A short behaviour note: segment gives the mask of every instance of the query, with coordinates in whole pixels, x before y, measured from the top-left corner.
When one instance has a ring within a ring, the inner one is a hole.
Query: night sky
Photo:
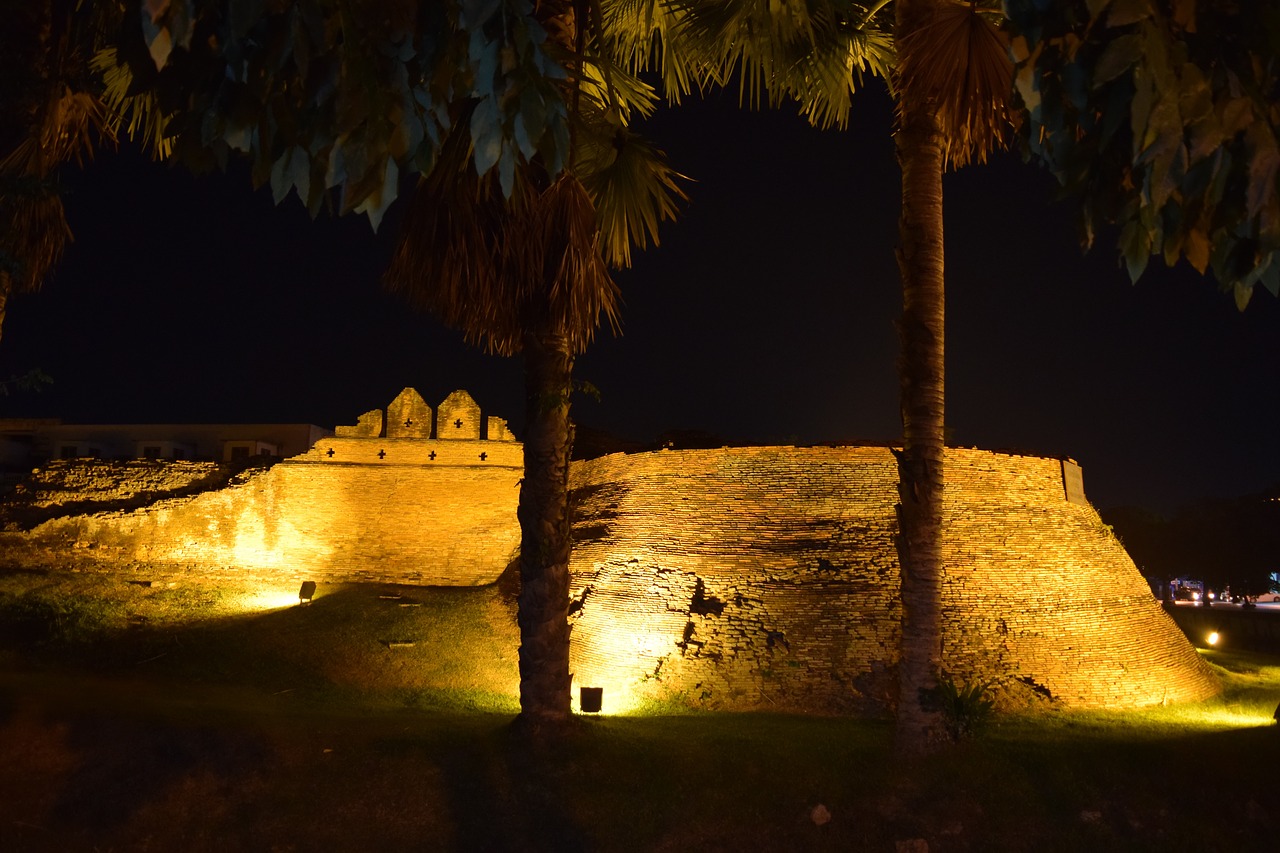
[[[381,290],[380,280],[398,233],[398,202],[376,236],[363,218],[309,220],[295,197],[274,208],[267,188],[253,193],[244,167],[198,179],[125,150],[69,175],[68,215],[77,240],[41,293],[11,300],[0,346],[0,377],[39,367],[55,379],[43,392],[0,398],[0,416],[55,416],[70,422],[308,422],[330,427],[388,403],[403,386],[414,386],[433,406],[455,388],[467,388],[488,413],[507,417],[520,434],[523,383],[518,361],[484,355],[430,317],[412,312]],[[578,363],[577,376],[600,388],[601,401],[579,400],[574,411],[580,423],[644,442],[670,429],[699,429],[750,442],[893,441],[899,436],[895,322],[901,307],[894,253],[899,201],[889,99],[877,89],[858,96],[850,130],[818,132],[790,112],[740,112],[731,94],[658,114],[646,127],[678,170],[694,179],[682,218],[619,279],[625,297],[623,336],[602,335]],[[948,176],[946,186],[948,421],[952,444],[1072,457],[1082,464],[1089,498],[1099,507],[1135,504],[1166,511],[1198,498],[1238,496],[1280,483],[1280,307],[1262,291],[1246,313],[1191,269],[1153,267],[1135,287],[1119,267],[1109,235],[1087,256],[1079,250],[1070,202],[1055,202],[1052,178],[1010,156]]]

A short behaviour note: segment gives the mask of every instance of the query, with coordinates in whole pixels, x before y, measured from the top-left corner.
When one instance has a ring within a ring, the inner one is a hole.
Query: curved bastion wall
[[[895,513],[897,469],[891,450],[877,447],[818,448],[758,447],[606,456],[574,467],[573,643],[570,662],[578,684],[601,687],[621,703],[674,693],[710,707],[880,712],[893,704],[900,611]],[[1091,506],[1066,500],[1061,461],[954,448],[948,451],[942,661],[956,682],[992,681],[1006,706],[1052,699],[1070,707],[1123,708],[1206,698],[1220,689],[1211,672],[1150,592],[1131,560]]]
[[[570,480],[574,514],[572,667],[577,685],[605,686],[607,707],[618,711],[637,698],[678,695],[708,707],[879,713],[893,702],[899,619],[895,459],[886,447],[755,447],[613,455],[574,464]],[[0,532],[0,562],[9,566],[65,567],[216,584],[221,579],[332,583],[356,581],[461,586],[492,584],[509,565],[520,542],[516,514],[523,449],[516,441],[381,437],[370,419],[368,429],[320,440],[309,451],[200,494],[161,498],[140,509],[64,515],[24,532]],[[1078,707],[1129,707],[1203,698],[1219,689],[1210,671],[1152,596],[1125,552],[1088,504],[1066,500],[1059,460],[952,449],[948,453],[942,660],[956,681],[994,681],[1006,703],[1051,699]]]

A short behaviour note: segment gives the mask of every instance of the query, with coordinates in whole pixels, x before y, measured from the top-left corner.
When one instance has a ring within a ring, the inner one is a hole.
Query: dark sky
[[[245,169],[198,179],[127,153],[105,154],[84,174],[73,174],[68,210],[76,241],[42,293],[13,300],[0,343],[0,377],[39,367],[56,380],[45,392],[0,398],[0,416],[53,415],[71,422],[350,422],[411,384],[433,405],[455,388],[467,388],[488,412],[522,421],[520,363],[483,355],[429,317],[410,312],[379,287],[397,230],[396,207],[375,237],[364,218],[309,220],[294,197],[274,208],[268,190],[252,192]],[[683,217],[620,278],[625,300],[623,337],[602,336],[578,364],[578,376],[600,388],[602,399],[577,403],[578,421],[641,441],[673,428],[700,429],[755,442],[890,441],[899,435],[894,322],[901,308],[894,252],[899,201],[887,96],[875,89],[858,97],[849,131],[818,132],[790,112],[742,113],[731,94],[661,113],[647,127],[679,171],[695,179]],[[1280,483],[1280,308],[1264,292],[1243,315],[1215,285],[1186,268],[1153,270],[1131,286],[1107,242],[1085,256],[1078,247],[1070,203],[1055,203],[1052,179],[1011,156],[946,178],[948,422],[954,444],[1075,457],[1084,467],[1086,489],[1096,506],[1136,504],[1167,510],[1195,498],[1239,495]]]

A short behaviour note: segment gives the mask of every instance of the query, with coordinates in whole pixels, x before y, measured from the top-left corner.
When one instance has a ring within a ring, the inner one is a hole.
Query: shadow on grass
[[[163,800],[184,779],[196,773],[214,776],[218,788],[229,788],[261,768],[266,754],[261,739],[209,726],[190,727],[142,722],[113,716],[79,716],[69,721],[68,745],[81,759],[66,779],[50,815],[54,824],[90,838],[132,822],[140,808]]]
[[[527,749],[510,724],[494,731],[480,743],[448,744],[430,757],[440,768],[444,782],[444,800],[462,850],[520,850],[575,853],[592,849],[586,832],[580,827],[571,808],[577,797],[563,782],[566,771],[565,758]]]
[[[1143,715],[1063,714],[999,721],[986,736],[914,766],[894,763],[885,722],[760,714],[590,718],[555,749],[529,750],[508,725],[515,712],[515,632],[508,603],[493,589],[432,591],[405,589],[384,600],[380,586],[331,590],[308,606],[254,612],[192,607],[206,618],[187,622],[186,595],[128,589],[107,603],[46,595],[64,628],[6,640],[0,656],[0,849],[256,849],[619,850],[892,850],[897,842],[926,838],[930,850],[1273,850],[1280,799],[1273,777],[1280,764],[1280,730],[1197,722],[1199,713],[1256,717],[1280,683],[1275,661],[1232,660],[1231,696],[1219,702]],[[826,824],[811,820],[818,804],[832,816]],[[16,598],[0,598],[0,618]]]

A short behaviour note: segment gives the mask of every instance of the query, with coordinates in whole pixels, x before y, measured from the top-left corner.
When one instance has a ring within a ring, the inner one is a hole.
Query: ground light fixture
[[[314,596],[316,589],[316,582],[307,580],[302,583],[299,593],[299,605],[310,604]]]
[[[1214,630],[1215,631],[1210,631],[1206,637],[1206,641],[1209,646],[1216,646],[1221,638],[1218,631]]]
[[[602,709],[603,687],[584,687],[580,687],[580,710],[585,713],[600,713]]]

